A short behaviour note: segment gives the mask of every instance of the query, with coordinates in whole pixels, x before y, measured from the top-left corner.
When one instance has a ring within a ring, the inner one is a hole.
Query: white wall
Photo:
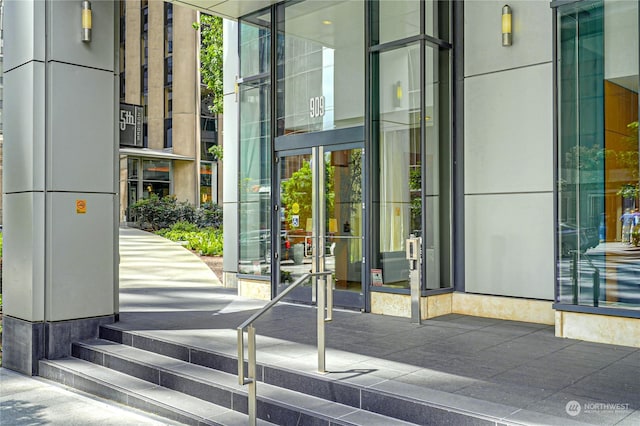
[[[552,299],[554,294],[553,205],[553,165],[552,28],[554,24],[549,3],[544,1],[514,1],[509,3],[513,10],[513,46],[501,46],[501,9],[505,2],[477,0],[465,2],[465,88],[464,99],[465,121],[464,127],[465,187],[465,282],[466,292],[544,299]]]

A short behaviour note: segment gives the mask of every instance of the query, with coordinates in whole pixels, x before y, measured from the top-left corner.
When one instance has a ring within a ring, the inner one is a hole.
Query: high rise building
[[[192,24],[198,21],[198,12],[190,8],[157,1],[126,0],[120,2],[120,83],[121,121],[133,123],[137,113],[140,121],[137,137],[131,132],[125,135],[121,132],[120,167],[120,192],[121,220],[132,220],[128,206],[152,194],[160,196],[175,195],[177,199],[195,204],[218,201],[219,170],[208,148],[218,143],[217,130],[217,117],[209,112],[207,90],[201,87],[199,68],[199,32]]]

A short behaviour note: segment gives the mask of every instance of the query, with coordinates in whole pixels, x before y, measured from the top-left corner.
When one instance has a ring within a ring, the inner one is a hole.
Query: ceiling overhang
[[[178,160],[183,161],[194,161],[195,159],[191,157],[175,154],[166,151],[156,150],[145,148],[119,148],[119,154],[128,156],[158,159]]]
[[[267,7],[273,4],[278,3],[283,0],[166,0],[174,4],[196,9],[205,13],[220,16],[229,19],[236,20],[240,17]]]

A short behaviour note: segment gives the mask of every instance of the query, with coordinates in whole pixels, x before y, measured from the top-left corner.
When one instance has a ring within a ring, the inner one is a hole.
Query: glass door
[[[346,145],[320,146],[305,150],[291,151],[279,157],[280,217],[280,248],[277,293],[281,292],[305,273],[331,271],[333,276],[335,305],[349,308],[364,309],[363,280],[362,268],[363,262],[363,190],[362,171],[363,151],[361,143]],[[292,300],[304,303],[315,303],[315,279],[311,279],[290,294]]]

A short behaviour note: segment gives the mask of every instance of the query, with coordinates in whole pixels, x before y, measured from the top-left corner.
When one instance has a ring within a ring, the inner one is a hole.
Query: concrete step
[[[357,409],[362,413],[385,416],[383,418],[418,424],[524,424],[512,418],[516,412],[524,413],[524,411],[516,408],[463,396],[390,381],[383,381],[373,384],[360,384],[263,363],[258,363],[255,375],[259,378],[258,397],[266,397],[269,393],[270,385],[280,390],[284,389]],[[234,383],[237,379],[237,358],[230,354],[188,345],[159,338],[140,331],[131,332],[122,330],[112,324],[100,327],[100,338],[149,351],[172,358],[232,375]],[[366,425],[379,424],[394,424],[388,423],[365,422]]]
[[[199,399],[134,377],[87,361],[74,358],[55,360],[40,360],[39,365],[39,373],[41,377],[57,382],[69,387],[106,399],[110,400],[184,424],[193,425],[245,426],[248,422],[248,416],[232,409],[208,402]],[[258,423],[264,426],[272,425],[272,423],[262,421]]]
[[[102,339],[75,343],[72,348],[72,355],[77,358],[129,375],[154,385],[161,386],[222,407],[247,413],[247,391],[245,387],[238,384],[236,375],[206,367],[163,355]],[[258,417],[273,423],[283,425],[303,424],[324,425],[410,425],[410,423],[321,398],[264,383],[258,383]]]

